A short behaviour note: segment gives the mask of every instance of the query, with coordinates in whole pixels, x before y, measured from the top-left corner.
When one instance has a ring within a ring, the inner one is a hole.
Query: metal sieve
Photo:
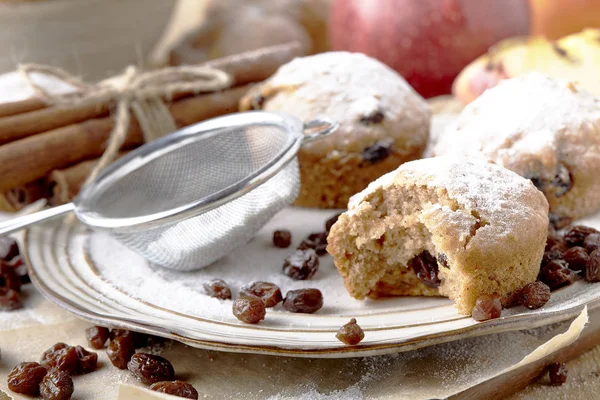
[[[256,111],[227,115],[189,126],[138,148],[111,164],[90,184],[83,188],[71,203],[10,220],[0,225],[0,235],[16,231],[39,222],[73,212],[81,222],[92,229],[104,231],[151,262],[177,270],[193,270],[209,265],[245,243],[276,213],[295,199],[300,185],[297,153],[303,144],[329,134],[337,128],[337,123],[325,118],[313,120],[304,124],[297,118],[281,113]]]

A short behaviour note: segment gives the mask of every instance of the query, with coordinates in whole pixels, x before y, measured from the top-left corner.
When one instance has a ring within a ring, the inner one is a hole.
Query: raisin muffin
[[[341,215],[330,231],[327,250],[331,255],[349,293],[356,298],[404,295],[446,296],[454,300],[460,313],[470,314],[478,296],[496,294],[505,302],[510,292],[536,280],[544,250],[548,229],[548,202],[530,181],[498,165],[459,158],[437,157],[406,163],[394,171],[382,176],[350,200],[348,211]]]
[[[258,109],[287,112],[307,121],[320,116],[326,116],[341,123],[338,131],[326,138],[304,145],[299,154],[301,186],[295,205],[324,208],[346,208],[350,196],[364,189],[371,181],[396,168],[403,163],[420,157],[427,143],[430,121],[430,113],[427,103],[394,71],[378,61],[362,54],[343,52],[330,52],[296,59],[280,68],[271,78],[250,90],[240,103],[241,110]]]
[[[545,194],[549,202],[552,221],[560,228],[570,220],[590,214],[600,209],[600,121],[600,100],[571,82],[556,81],[537,72],[528,75],[503,81],[497,86],[487,91],[463,110],[457,121],[442,134],[432,150],[432,155],[457,155],[481,158],[508,168],[529,179]]]

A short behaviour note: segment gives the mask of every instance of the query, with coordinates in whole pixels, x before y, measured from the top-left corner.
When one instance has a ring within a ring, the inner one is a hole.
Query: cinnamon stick
[[[92,119],[32,136],[0,146],[0,192],[4,192],[12,188],[19,187],[27,183],[46,176],[53,170],[63,168],[82,161],[100,156],[104,151],[114,123],[111,117]],[[210,118],[237,111],[238,103],[240,99],[248,90],[250,86],[241,86],[220,92],[205,94],[176,101],[170,105],[170,111],[179,127],[184,126]],[[143,140],[142,133],[139,125],[135,119],[130,124],[127,138],[123,146],[124,148],[142,144]]]
[[[0,118],[19,114],[33,111],[45,108],[48,106],[39,98],[30,98],[24,100],[6,103],[0,103]]]
[[[40,199],[49,197],[51,192],[49,187],[44,179],[40,179],[9,190],[1,194],[0,195],[0,211],[15,212],[20,210],[26,206]]]
[[[0,106],[0,145],[8,143],[34,135],[94,118],[106,116],[110,110],[110,103],[97,103],[85,106],[77,105],[44,107],[40,99],[30,99],[17,103],[10,103]],[[270,76],[283,64],[302,54],[302,46],[298,43],[293,43],[268,47],[210,61],[204,65],[220,69],[232,75],[235,86],[264,80]],[[178,93],[173,95],[173,100],[191,95],[191,93]],[[29,111],[22,113],[17,113],[18,109]],[[7,116],[2,117],[2,109]]]

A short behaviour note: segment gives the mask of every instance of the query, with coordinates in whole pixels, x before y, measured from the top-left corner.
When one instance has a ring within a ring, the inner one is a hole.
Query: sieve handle
[[[308,131],[311,133],[306,134],[303,139],[302,144],[306,144],[319,139],[328,135],[334,132],[339,127],[339,123],[328,118],[324,117],[320,117],[309,121],[304,123],[304,132]]]
[[[32,225],[64,215],[73,211],[75,207],[73,203],[70,203],[54,207],[30,214],[10,219],[0,224],[0,236],[16,232]]]

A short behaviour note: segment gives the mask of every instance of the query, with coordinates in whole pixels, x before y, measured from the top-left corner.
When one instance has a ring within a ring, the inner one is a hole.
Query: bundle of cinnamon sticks
[[[114,124],[110,114],[113,104],[99,102],[94,104],[67,106],[62,105],[48,106],[40,99],[33,98],[22,101],[0,105],[0,211],[16,211],[41,198],[46,198],[55,205],[70,201],[77,193],[98,158],[103,152]],[[303,54],[303,48],[298,42],[274,46],[213,60],[204,64],[224,71],[232,76],[234,83],[231,88],[218,92],[205,94],[177,93],[170,99],[169,110],[179,128],[210,118],[237,111],[239,101],[252,85],[269,77],[282,65]],[[129,126],[127,138],[122,148],[123,152],[143,144],[142,130],[134,118]]]

